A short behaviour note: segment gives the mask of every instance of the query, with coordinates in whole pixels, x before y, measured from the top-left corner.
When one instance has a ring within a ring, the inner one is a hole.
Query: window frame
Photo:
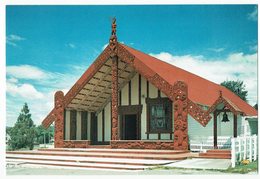
[[[172,112],[172,102],[169,98],[165,97],[160,97],[156,98],[146,98],[146,102],[147,116],[147,133],[151,134],[166,133],[172,133],[172,119],[173,121]],[[169,110],[169,112],[168,121],[165,121],[169,123],[169,129],[163,129],[165,130],[160,129],[154,130],[151,131],[150,125],[151,119],[151,110],[152,106],[157,105],[159,104],[162,104],[164,106],[168,106]]]

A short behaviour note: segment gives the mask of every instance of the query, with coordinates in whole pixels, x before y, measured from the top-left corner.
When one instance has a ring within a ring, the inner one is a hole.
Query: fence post
[[[252,138],[254,137],[250,136],[249,139],[249,159],[251,163],[252,161]]]
[[[254,144],[254,150],[253,148],[254,152],[254,161],[256,161],[257,157],[257,144],[258,146],[257,141],[257,136],[255,135],[253,136]]]
[[[238,148],[239,160],[241,161],[242,160],[241,147],[241,139],[238,135],[237,139],[238,141]]]
[[[237,139],[233,138],[231,140],[231,147],[232,145],[231,150],[232,148],[231,153],[231,164],[232,168],[234,168],[236,163],[236,151],[235,150],[236,146],[236,142],[235,144],[236,140]]]
[[[243,144],[244,148],[244,151],[243,160],[246,160],[247,154],[247,137],[246,137],[242,140],[244,140],[244,146]]]

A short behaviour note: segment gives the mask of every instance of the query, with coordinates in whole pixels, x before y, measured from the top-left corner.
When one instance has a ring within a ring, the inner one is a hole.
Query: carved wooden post
[[[232,115],[234,116],[233,119],[233,137],[237,137],[237,114]]]
[[[118,134],[118,64],[117,47],[118,45],[116,33],[116,20],[117,19],[113,18],[112,23],[112,30],[111,35],[109,41],[110,54],[110,58],[112,59],[112,97],[111,103],[112,113],[112,140],[117,140],[119,139]]]
[[[174,84],[173,90],[174,89],[173,93],[174,95],[174,142],[174,149],[177,150],[188,150],[188,126],[187,122],[188,116],[188,97],[187,99],[188,93],[187,86],[184,82],[178,81]]]
[[[55,117],[55,148],[63,148],[63,144],[64,138],[63,140],[64,134],[64,93],[61,91],[57,91],[55,94],[54,101],[55,99],[55,110],[56,108]]]
[[[118,57],[116,56],[115,55],[112,59],[112,140],[118,140],[118,68]]]
[[[214,113],[212,114],[214,114],[213,129],[213,141],[214,149],[217,149],[218,148],[217,139],[217,113],[215,110]]]

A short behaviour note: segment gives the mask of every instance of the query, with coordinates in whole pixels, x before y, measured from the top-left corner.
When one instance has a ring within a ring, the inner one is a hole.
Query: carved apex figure
[[[117,43],[116,28],[117,25],[116,24],[116,19],[115,16],[112,20],[112,29],[110,38],[109,42],[110,52],[111,50],[110,55],[112,57],[113,57],[117,55]]]

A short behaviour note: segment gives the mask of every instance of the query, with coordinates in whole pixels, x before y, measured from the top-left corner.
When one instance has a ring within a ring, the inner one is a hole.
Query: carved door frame
[[[123,106],[119,106],[118,111],[119,111],[120,121],[120,139],[123,140],[124,140],[124,117],[125,115],[129,115],[133,114],[136,115],[137,125],[137,140],[140,140],[141,138],[141,115],[143,106],[141,105],[125,105]]]

